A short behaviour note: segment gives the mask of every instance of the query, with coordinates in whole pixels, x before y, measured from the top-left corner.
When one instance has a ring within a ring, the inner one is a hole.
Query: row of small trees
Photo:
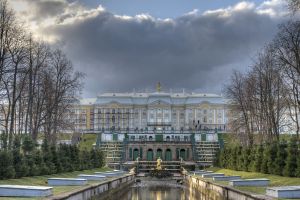
[[[36,141],[39,133],[44,133],[49,143],[55,143],[57,139],[57,135],[61,130],[72,129],[72,124],[66,114],[72,104],[76,99],[81,89],[83,74],[75,71],[71,62],[61,50],[52,48],[45,43],[33,38],[28,29],[25,28],[10,8],[7,0],[0,0],[0,126],[3,131],[0,135],[1,136],[0,147],[11,150],[15,135],[28,134]]]
[[[89,169],[96,168],[104,166],[104,158],[102,152],[98,150],[93,149],[89,151],[85,150],[80,151],[77,146],[61,144],[60,146],[49,145],[46,139],[44,142],[39,148],[30,137],[25,137],[22,145],[19,139],[20,138],[16,137],[13,143],[13,148],[10,150],[0,150],[0,179],[18,178],[28,176],[46,175],[65,172],[69,172]]]
[[[216,165],[220,167],[234,170],[245,171],[259,172],[268,174],[272,174],[291,177],[300,177],[300,145],[296,142],[297,140],[293,139],[288,142],[284,141],[270,143],[262,145],[255,145],[251,147],[243,146],[239,146],[227,147],[221,150],[217,156]]]

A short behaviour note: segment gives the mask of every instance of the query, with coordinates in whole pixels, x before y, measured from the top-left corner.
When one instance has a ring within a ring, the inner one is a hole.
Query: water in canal
[[[121,196],[117,197],[111,199],[113,200],[194,200],[194,198],[189,197],[189,193],[187,188],[183,185],[177,183],[173,183],[165,181],[142,181],[144,182],[136,183],[132,186],[124,193]]]

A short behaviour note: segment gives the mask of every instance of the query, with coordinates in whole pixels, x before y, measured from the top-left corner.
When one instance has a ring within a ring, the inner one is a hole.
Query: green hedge
[[[268,174],[272,174],[291,177],[300,177],[300,146],[295,137],[288,142],[284,141],[276,142],[260,145],[255,145],[251,147],[241,146],[236,146],[226,147],[222,149],[218,152],[216,160],[215,165],[219,167],[235,170],[246,171],[259,172]]]
[[[58,146],[48,146],[46,139],[40,148],[29,138],[25,137],[21,145],[21,141],[17,138],[15,139],[13,149],[11,150],[0,150],[0,179],[18,178],[28,176],[46,175],[58,173],[67,172],[77,171],[101,167],[105,165],[103,155],[101,151],[96,149],[88,150],[81,150],[76,146],[63,144]]]

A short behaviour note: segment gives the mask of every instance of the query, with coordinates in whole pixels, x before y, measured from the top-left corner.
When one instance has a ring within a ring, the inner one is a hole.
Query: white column
[[[216,115],[216,109],[214,109],[214,121],[213,119],[214,124],[217,124]]]
[[[224,108],[222,109],[223,115],[223,124],[225,124],[225,109]]]
[[[142,110],[140,107],[139,112],[139,127],[141,130],[142,126]]]

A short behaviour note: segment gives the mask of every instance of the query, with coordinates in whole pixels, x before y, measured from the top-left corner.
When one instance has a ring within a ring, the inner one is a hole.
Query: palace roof
[[[168,93],[164,92],[142,93],[138,93],[132,92],[134,93],[104,93],[99,95],[95,98],[81,99],[80,104],[86,105],[93,104],[100,105],[104,104],[115,103],[131,105],[140,105],[161,104],[179,105],[186,104],[198,104],[206,102],[214,104],[226,104],[226,100],[223,96],[215,94],[191,93]]]

